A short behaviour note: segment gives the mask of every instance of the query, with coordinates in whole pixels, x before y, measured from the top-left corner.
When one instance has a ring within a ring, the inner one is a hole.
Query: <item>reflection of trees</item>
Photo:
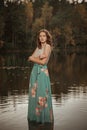
[[[81,87],[80,89],[80,85],[82,88],[85,86],[86,86],[87,82],[86,68],[87,64],[87,59],[86,61],[87,56],[83,56],[79,55],[79,56],[75,54],[69,54],[71,55],[67,54],[68,55],[61,53],[56,53],[53,55],[51,55],[51,59],[52,61],[50,65],[49,63],[50,79],[51,77],[52,86],[52,90],[55,95],[56,93],[58,97],[55,98],[61,98],[61,93],[66,94],[70,92],[70,88],[72,92],[73,91],[77,93],[77,89],[78,89],[78,93],[80,93],[79,89],[80,91]],[[86,87],[85,88],[85,89],[82,89],[84,93],[85,90],[86,91]],[[85,81],[85,85],[84,84]]]
[[[80,55],[81,54],[77,55],[76,56],[74,64],[75,68],[74,67],[74,72],[76,75],[74,76],[78,77],[78,79],[79,83],[83,83],[82,82],[86,83],[87,81],[87,55],[84,54]],[[84,57],[84,58],[83,59],[83,57]]]
[[[73,77],[73,72],[74,66],[73,65],[75,58],[76,54],[74,53],[75,54],[67,55],[66,56],[66,61],[65,68],[66,74],[68,77],[68,78],[72,79],[73,78],[72,75]]]
[[[5,62],[5,58],[4,57],[0,55],[0,67],[2,67],[3,66]]]
[[[83,55],[69,54],[53,52],[50,58],[48,65],[51,81],[52,89],[52,93],[55,94],[55,100],[59,100],[60,103],[61,101],[61,97],[68,94],[69,92],[73,91],[73,95],[74,95],[81,92],[81,91],[85,93],[86,93],[87,79],[87,57],[85,54]],[[12,55],[8,56],[5,55],[0,57],[1,60],[0,61],[0,97],[1,102],[7,102],[7,98],[12,95],[11,99],[12,98],[14,106],[16,106],[16,98],[20,100],[21,103],[22,99],[22,95],[27,95],[28,93],[29,77],[32,65],[30,64],[28,65],[31,65],[29,69],[29,66],[27,66],[26,55],[30,55],[28,54],[14,54],[14,56]],[[7,60],[11,60],[11,66],[9,65]],[[15,66],[19,66],[18,68],[15,68]],[[21,65],[20,66],[20,61],[21,61]],[[13,62],[17,62],[16,64]],[[4,95],[4,99],[3,101],[3,97]],[[25,55],[24,56],[24,57],[21,56]],[[4,68],[3,66],[4,63]],[[21,96],[21,100],[20,98]]]
[[[27,61],[29,54],[25,53],[27,54],[23,53],[8,53],[10,54],[6,54],[2,56],[0,54],[0,68],[1,66],[6,68],[7,66],[7,68],[11,67],[16,68],[16,67],[25,66],[29,65]]]
[[[16,89],[18,94],[24,93],[23,90],[27,91],[26,90],[28,85],[29,72],[29,68],[24,68],[26,69],[22,68],[24,69],[18,68],[20,69],[12,69],[8,70],[6,69],[0,70],[0,76],[2,79],[1,84],[2,82],[2,87],[0,83],[0,88],[5,89],[5,90],[3,90],[4,93],[6,89],[7,87],[9,92],[10,91],[13,95],[14,91],[16,92]],[[1,90],[0,93],[1,95]]]
[[[21,102],[23,101],[23,95],[27,95],[28,91],[28,86],[29,82],[28,78],[29,80],[29,68],[22,68],[17,69],[8,69],[10,70],[6,69],[0,69],[0,102],[5,103],[7,102],[8,103],[11,101],[8,99],[11,99],[13,106],[16,107],[16,104],[18,101]]]

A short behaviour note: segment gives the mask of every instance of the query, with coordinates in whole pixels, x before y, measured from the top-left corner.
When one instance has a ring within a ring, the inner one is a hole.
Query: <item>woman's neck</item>
[[[43,47],[46,46],[47,43],[45,42],[46,43],[41,43],[42,48]]]

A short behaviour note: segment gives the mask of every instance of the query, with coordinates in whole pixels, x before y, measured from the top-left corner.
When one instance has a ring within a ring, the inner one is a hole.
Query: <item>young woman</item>
[[[29,96],[28,113],[28,120],[30,121],[34,121],[40,123],[53,123],[53,110],[52,106],[51,91],[51,87],[49,73],[47,68],[47,64],[52,50],[52,38],[50,34],[46,29],[41,29],[43,30],[40,30],[38,35],[37,42],[37,46],[34,52],[28,59],[28,61],[30,61],[34,62],[34,65],[31,72],[29,84]]]

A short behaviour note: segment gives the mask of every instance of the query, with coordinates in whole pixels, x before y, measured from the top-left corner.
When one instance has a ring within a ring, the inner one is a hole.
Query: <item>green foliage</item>
[[[2,11],[0,11],[0,40],[3,36],[4,32],[4,28],[5,24],[4,17]]]
[[[2,0],[2,4],[0,12],[0,40],[3,40],[3,38],[5,42],[4,46],[11,49],[11,48],[16,49],[24,49],[31,48],[35,45],[32,43],[36,42],[36,35],[39,30],[43,28],[45,28],[49,30],[52,33],[54,42],[56,47],[60,47],[67,48],[68,45],[76,46],[77,45],[87,45],[87,3],[84,3],[84,0],[82,3],[78,4],[78,1],[76,5],[74,2],[71,4],[66,0],[41,0],[31,0],[31,2],[28,0],[24,0],[24,2],[20,0],[14,0],[12,1],[8,0],[4,0],[5,3],[5,5],[3,4],[3,0]]]
[[[32,28],[34,34],[35,33],[42,28],[46,28],[49,29],[49,24],[51,20],[52,16],[52,10],[53,10],[52,6],[49,6],[48,2],[46,2],[41,9],[41,16],[40,17],[35,19],[35,23],[34,21]]]

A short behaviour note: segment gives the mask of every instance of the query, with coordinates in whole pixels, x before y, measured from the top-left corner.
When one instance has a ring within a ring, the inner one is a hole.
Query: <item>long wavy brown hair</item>
[[[47,44],[50,44],[48,45],[52,46],[52,36],[49,32],[49,31],[45,29],[41,29],[38,33],[37,40],[37,45],[39,49],[42,48],[41,43],[39,37],[40,33],[43,32],[45,33],[47,37],[47,42],[46,40]]]

